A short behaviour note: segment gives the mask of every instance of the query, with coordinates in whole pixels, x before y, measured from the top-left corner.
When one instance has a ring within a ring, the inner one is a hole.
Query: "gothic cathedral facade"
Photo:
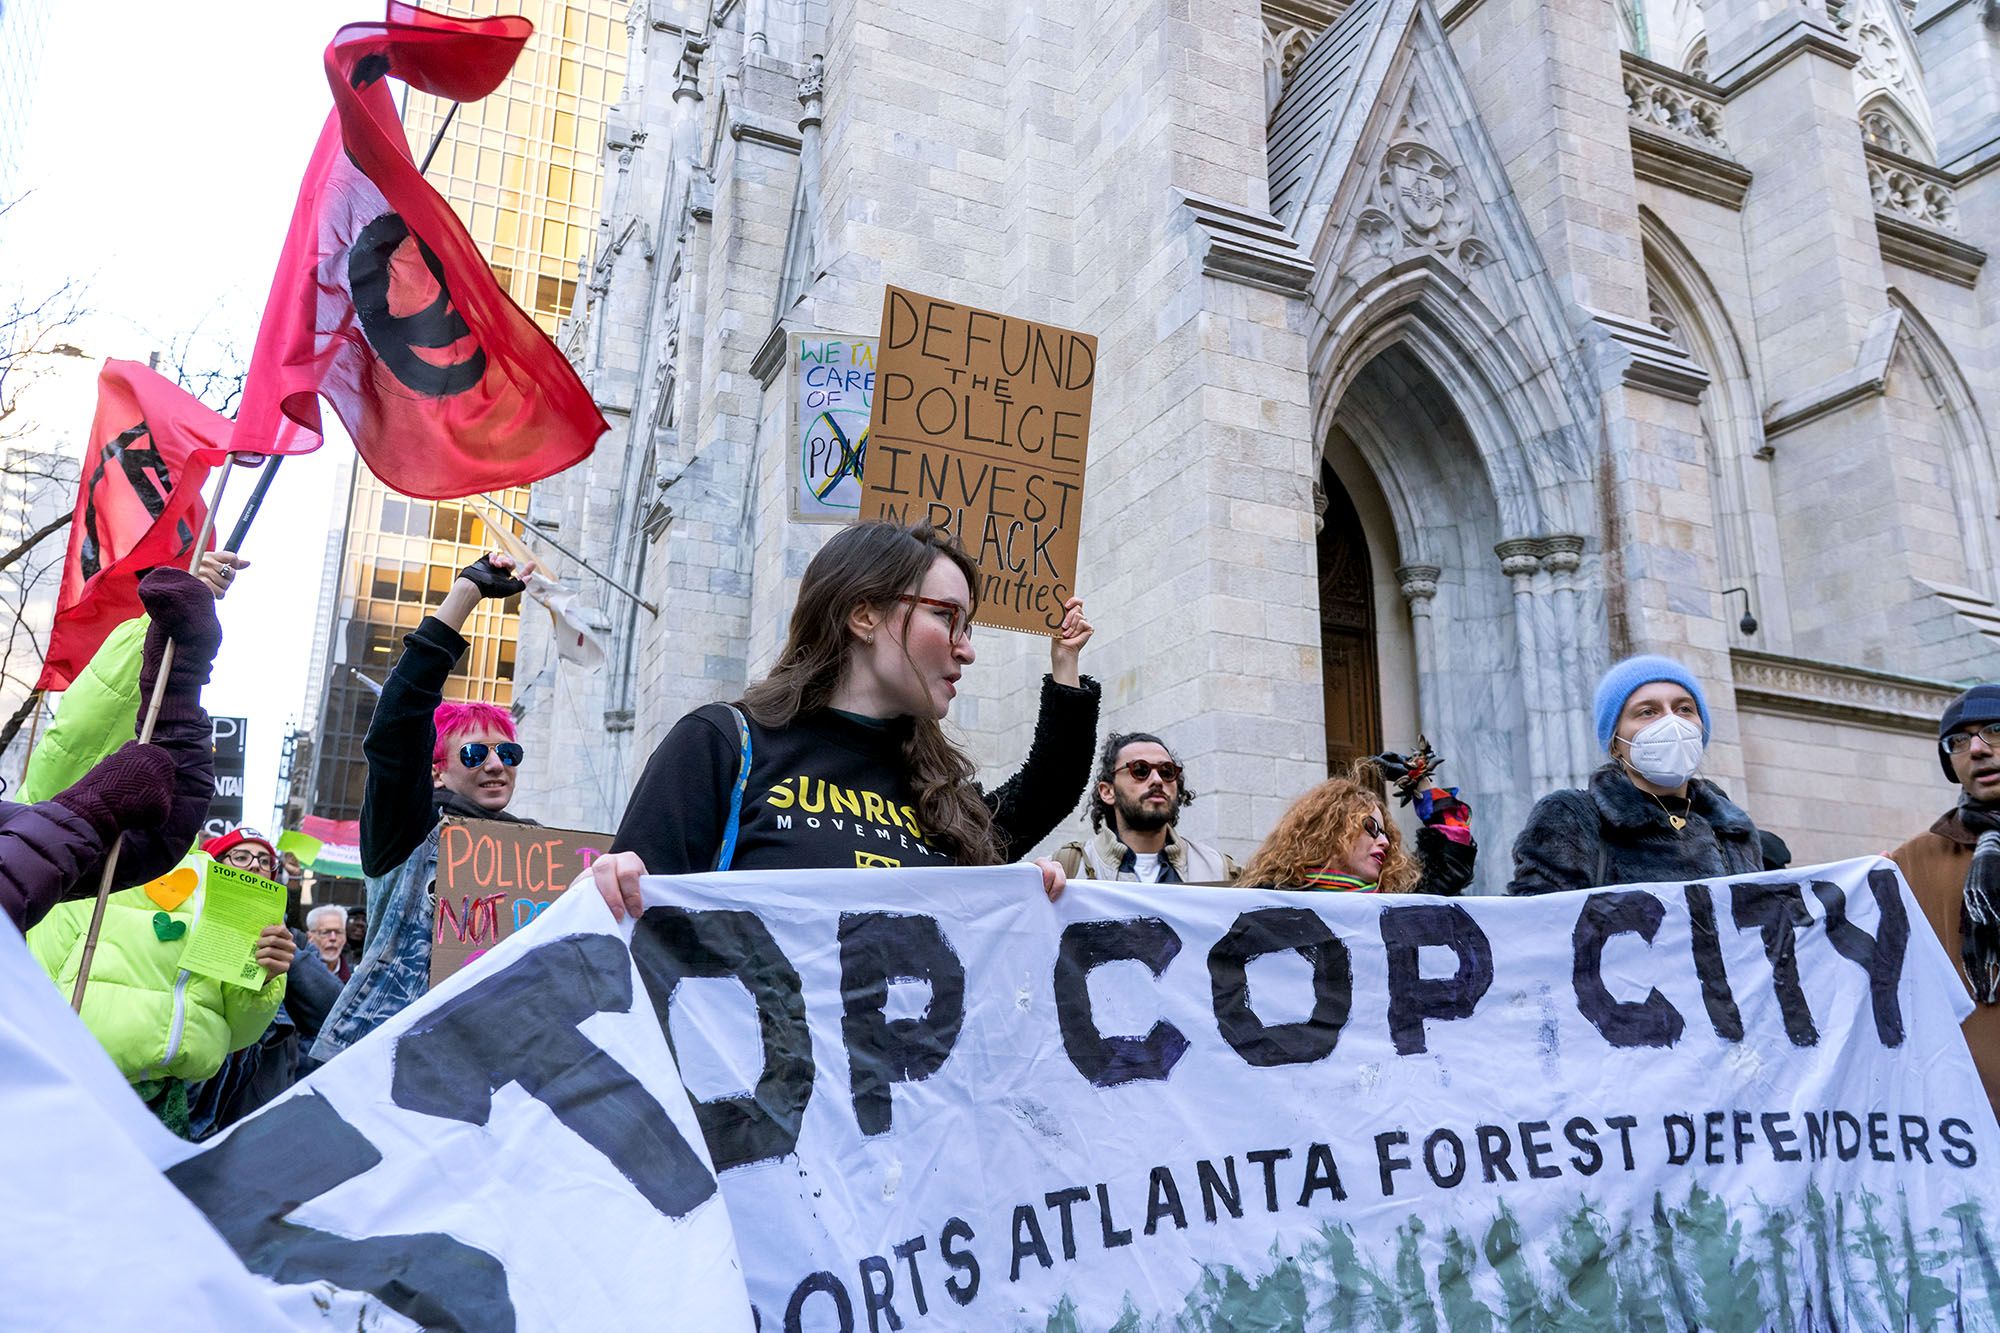
[[[739,692],[773,660],[803,565],[831,529],[788,519],[786,332],[875,333],[886,283],[1081,329],[1101,339],[1078,583],[1098,629],[1084,666],[1104,684],[1105,726],[1163,732],[1201,791],[1188,827],[1241,855],[1331,762],[1429,737],[1475,810],[1485,891],[1505,885],[1513,836],[1538,795],[1582,782],[1600,761],[1588,712],[1596,674],[1630,651],[1678,655],[1707,682],[1717,733],[1707,770],[1805,863],[1881,851],[1926,825],[1953,797],[1934,760],[1934,718],[1960,683],[2000,672],[2000,493],[1992,419],[2000,410],[2000,283],[1986,258],[2000,238],[2000,0],[1149,0],[635,0],[627,88],[608,125],[602,222],[563,341],[613,425],[590,464],[536,488],[531,517],[644,600],[603,593],[610,664],[575,675],[526,616],[516,711],[549,763],[523,779],[523,806],[550,823],[614,827],[636,770],[683,711]],[[1045,651],[1037,639],[985,630],[954,721],[990,774],[1008,772],[1025,750]]]

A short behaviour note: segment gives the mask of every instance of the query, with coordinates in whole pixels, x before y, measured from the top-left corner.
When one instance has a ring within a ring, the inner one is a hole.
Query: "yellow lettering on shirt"
[[[766,794],[766,802],[772,809],[790,809],[795,802],[788,779],[771,787]]]
[[[833,813],[859,816],[862,812],[861,800],[858,794],[849,789],[838,787],[828,787],[828,794]]]

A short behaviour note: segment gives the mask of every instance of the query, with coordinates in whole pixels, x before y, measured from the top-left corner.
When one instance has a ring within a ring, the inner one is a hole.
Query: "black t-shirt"
[[[731,870],[942,866],[955,864],[955,857],[931,844],[917,816],[903,752],[912,724],[907,718],[878,723],[825,709],[800,716],[786,727],[771,730],[751,721],[752,759]],[[655,750],[632,794],[612,849],[635,851],[651,873],[676,874],[713,870],[740,765],[738,729],[726,706],[711,703],[684,716]],[[1035,739],[1022,769],[985,799],[1004,837],[1003,859],[1023,856],[1075,807],[1091,772],[1099,687],[1087,677],[1078,688],[1045,682]]]

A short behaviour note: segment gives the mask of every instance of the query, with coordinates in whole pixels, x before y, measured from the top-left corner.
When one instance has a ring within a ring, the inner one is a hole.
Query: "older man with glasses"
[[[1961,978],[1977,1005],[1962,1027],[1988,1097],[2000,1111],[2000,683],[1972,686],[1946,707],[1939,725],[1938,759],[1947,779],[1961,787],[1957,803],[1924,831],[1889,854],[1901,868],[1929,922],[1950,955],[1958,961]]]
[[[345,955],[347,916],[346,908],[335,904],[321,904],[308,913],[306,920],[308,939],[312,948],[329,971],[344,984],[351,975],[351,967]]]

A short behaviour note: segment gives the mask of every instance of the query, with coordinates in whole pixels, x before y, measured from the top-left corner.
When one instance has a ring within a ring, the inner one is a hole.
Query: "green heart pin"
[[[156,911],[152,918],[152,924],[158,938],[163,942],[169,942],[179,939],[185,935],[188,928],[186,922],[173,919],[166,911]]]

